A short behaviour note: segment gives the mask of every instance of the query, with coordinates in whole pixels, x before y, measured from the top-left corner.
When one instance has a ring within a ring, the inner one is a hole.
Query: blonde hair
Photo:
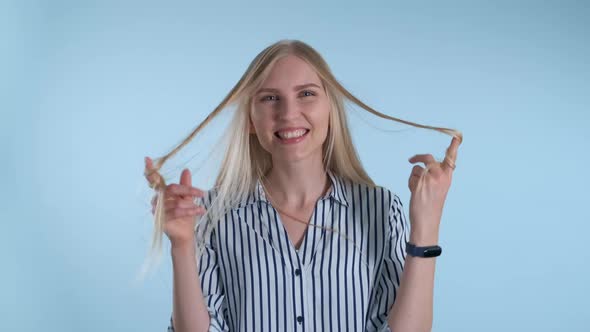
[[[225,153],[213,189],[215,197],[206,212],[208,223],[217,221],[231,208],[244,199],[254,188],[258,179],[262,179],[271,167],[271,156],[260,144],[256,135],[251,135],[249,131],[249,114],[252,106],[254,93],[258,90],[277,60],[287,55],[294,55],[306,61],[317,73],[323,85],[331,106],[328,134],[323,147],[324,167],[336,175],[354,182],[374,187],[375,184],[363,167],[353,144],[347,121],[344,104],[345,98],[373,114],[385,119],[396,121],[416,127],[435,130],[456,137],[462,142],[462,133],[453,129],[422,125],[390,116],[379,112],[368,106],[345,89],[333,75],[328,65],[319,53],[306,43],[296,40],[280,40],[267,47],[254,58],[244,74],[218,106],[179,144],[168,153],[154,160],[154,170],[151,174],[157,174],[158,180],[153,188],[159,193],[154,214],[154,225],[151,248],[152,252],[161,253],[164,221],[163,191],[166,187],[166,180],[158,173],[164,164],[185,146],[227,106],[238,105],[227,131],[229,135]],[[197,232],[196,236],[198,256],[201,251],[202,246],[207,233]]]

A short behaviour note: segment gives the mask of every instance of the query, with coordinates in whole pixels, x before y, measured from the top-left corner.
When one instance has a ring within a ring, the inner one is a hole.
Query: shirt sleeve
[[[388,218],[388,231],[386,235],[384,257],[381,269],[375,283],[374,297],[368,314],[367,331],[391,331],[388,325],[387,321],[389,313],[396,299],[404,266],[406,254],[406,242],[409,241],[410,226],[405,214],[403,205],[400,199],[395,193],[389,192],[390,202]]]
[[[197,227],[196,234],[204,234],[205,241],[199,258],[198,269],[199,278],[204,300],[207,306],[210,318],[210,326],[208,331],[229,331],[229,327],[226,319],[223,313],[227,311],[223,283],[221,278],[215,239],[215,230],[213,226],[208,233],[205,230],[213,225],[208,217],[204,220],[200,220]],[[203,205],[207,208],[209,207],[208,200],[210,192],[204,198],[200,198],[198,204]],[[172,314],[167,332],[175,332]]]

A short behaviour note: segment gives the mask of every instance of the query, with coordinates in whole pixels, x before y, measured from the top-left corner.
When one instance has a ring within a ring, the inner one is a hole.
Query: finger
[[[198,206],[191,200],[172,200],[164,202],[165,209],[170,210],[168,209],[172,209],[176,207],[183,208],[192,208]]]
[[[453,137],[449,147],[447,148],[446,152],[446,156],[448,156],[453,162],[456,161],[457,156],[458,148],[461,143],[461,142],[457,137]]]
[[[425,170],[422,166],[418,165],[416,165],[412,168],[411,175],[412,176],[418,176],[418,177],[422,176]]]
[[[152,169],[153,167],[153,163],[151,159],[147,156],[143,159],[145,160],[145,164],[147,169]]]
[[[436,163],[436,161],[432,154],[417,154],[419,155],[415,155],[409,159],[409,162],[413,164],[413,163],[422,162],[427,166],[432,163]]]
[[[195,187],[177,184],[170,184],[169,186],[168,184],[166,191],[166,197],[183,196],[192,196],[203,197],[204,195],[203,191]]]
[[[192,186],[192,177],[190,171],[190,170],[185,168],[181,173],[180,182],[181,185]]]
[[[176,208],[168,210],[166,214],[166,219],[169,220],[181,218],[189,216],[193,216],[200,215],[204,214],[205,212],[204,208],[199,206],[200,207],[188,208]]]
[[[145,166],[144,175],[150,184],[155,184],[158,182],[159,178],[158,174],[154,173],[151,173],[154,171],[153,162],[150,158],[146,156],[144,160],[145,160]]]
[[[443,172],[448,173],[452,173],[452,170],[453,172],[455,167],[456,167],[453,161],[448,158],[450,157],[445,157],[441,163],[441,165],[440,165]]]
[[[151,202],[151,203],[154,208],[157,204],[157,201],[159,197],[158,194],[155,194],[152,199]],[[164,201],[165,203],[169,201],[174,201],[179,199],[174,196],[170,196],[172,197],[166,197],[166,199]]]
[[[454,136],[449,147],[447,148],[445,156],[445,160],[441,163],[441,167],[445,172],[449,172],[454,170],[454,167],[457,156],[458,148],[461,143],[461,140]]]
[[[408,180],[408,188],[409,188],[412,193],[416,190],[419,183],[422,179],[426,172],[425,168],[419,165],[415,165],[412,169],[411,174]]]
[[[184,169],[181,174],[180,179],[180,185],[189,186],[187,187],[192,187],[192,176],[189,169]]]
[[[408,182],[408,188],[409,188],[411,192],[415,192],[416,189],[420,180],[421,180],[420,176],[415,175],[417,176],[412,175],[409,179]]]

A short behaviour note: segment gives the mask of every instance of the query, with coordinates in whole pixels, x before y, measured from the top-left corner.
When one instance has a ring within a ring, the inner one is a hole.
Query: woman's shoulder
[[[216,195],[216,191],[215,188],[209,188],[207,189],[201,189],[204,193],[203,197],[199,197],[197,198],[198,204],[204,205],[205,206],[209,206]]]
[[[400,197],[396,191],[384,185],[353,182],[349,180],[342,181],[347,188],[346,192],[349,197],[348,201],[353,201],[353,203],[362,203],[368,200],[372,201],[375,200],[382,203],[384,205],[386,204],[392,208],[395,208],[401,204],[401,200]]]

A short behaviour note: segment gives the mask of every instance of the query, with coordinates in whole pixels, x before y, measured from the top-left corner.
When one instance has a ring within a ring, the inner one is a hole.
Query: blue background
[[[434,331],[589,331],[588,294],[590,211],[588,163],[590,84],[589,4],[583,1],[430,1],[412,5],[389,2],[239,2],[228,2],[3,1],[0,10],[0,91],[1,175],[2,267],[0,293],[1,331],[165,331],[172,309],[172,280],[168,238],[162,262],[144,281],[135,281],[148,252],[152,223],[149,201],[152,194],[143,177],[143,156],[160,157],[180,141],[226,96],[256,54],[269,44],[283,38],[301,39],[317,49],[327,60],[338,79],[357,97],[384,113],[418,123],[459,129],[465,134],[443,216],[440,239],[444,251],[436,266]],[[376,182],[395,191],[409,207],[407,180],[412,166],[406,159],[417,153],[430,153],[441,159],[451,138],[440,133],[383,120],[357,108],[350,113],[354,139],[365,167]],[[219,158],[208,154],[229,119],[223,115],[166,166],[165,176],[175,182],[184,166],[196,172],[193,183],[205,189],[212,184],[215,167],[203,160]]]

